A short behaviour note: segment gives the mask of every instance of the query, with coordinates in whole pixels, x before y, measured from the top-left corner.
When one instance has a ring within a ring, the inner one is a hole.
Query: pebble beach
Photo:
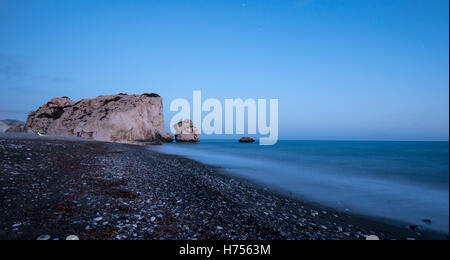
[[[256,184],[224,174],[220,168],[209,166],[186,158],[159,153],[143,146],[113,143],[97,142],[79,138],[41,137],[23,134],[0,134],[0,239],[5,240],[169,240],[361,240],[377,238],[391,240],[449,239],[446,235],[424,230],[418,227],[390,224],[366,217],[342,213],[282,195]]]

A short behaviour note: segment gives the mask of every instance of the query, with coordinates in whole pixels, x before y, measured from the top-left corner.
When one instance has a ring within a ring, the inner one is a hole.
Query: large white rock
[[[25,127],[26,132],[38,134],[66,136],[77,136],[101,141],[127,143],[156,143],[174,140],[173,136],[164,132],[164,124],[162,98],[156,94],[130,95],[121,94],[117,95],[100,96],[93,99],[84,99],[76,103],[66,97],[53,99],[36,111],[29,114]]]
[[[175,134],[175,138],[176,142],[186,142],[195,143],[200,141],[200,133],[198,129],[193,123],[191,120],[186,119],[186,120],[180,122],[174,125],[174,128],[176,132]]]

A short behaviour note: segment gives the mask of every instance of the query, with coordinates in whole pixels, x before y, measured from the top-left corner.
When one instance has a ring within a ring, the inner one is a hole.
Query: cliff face
[[[0,121],[0,133],[2,133],[6,131],[9,127],[8,125]]]
[[[29,114],[25,127],[25,131],[29,133],[66,136],[77,136],[102,141],[126,143],[149,143],[168,142],[173,140],[173,136],[164,132],[164,124],[162,98],[155,94],[133,95],[120,94],[116,95],[100,96],[93,99],[84,99],[76,103],[67,97],[53,99],[36,111]]]
[[[24,123],[20,121],[16,120],[11,120],[8,119],[4,120],[0,120],[0,133],[9,132],[22,132],[24,127]]]

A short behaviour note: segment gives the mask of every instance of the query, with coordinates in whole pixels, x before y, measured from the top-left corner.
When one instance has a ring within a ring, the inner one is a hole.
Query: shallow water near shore
[[[209,164],[223,167],[227,173],[248,179],[279,190],[287,192],[306,200],[350,213],[361,214],[420,226],[424,228],[448,234],[449,226],[449,142],[383,142],[331,141],[280,141],[276,146],[260,146],[256,144],[240,144],[235,141],[225,140],[203,140],[197,144],[168,144],[155,149],[165,153],[180,155]],[[424,220],[431,220],[433,223],[425,223]]]

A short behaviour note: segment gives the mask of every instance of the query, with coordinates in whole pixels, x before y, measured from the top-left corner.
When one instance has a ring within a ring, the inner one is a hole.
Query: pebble
[[[104,218],[100,217],[98,217],[93,219],[95,220],[93,221],[97,222],[102,220]]]
[[[38,237],[37,240],[41,241],[50,240],[51,236],[49,235],[42,235]]]
[[[374,235],[370,235],[366,237],[366,240],[371,241],[376,241],[381,239],[377,236],[375,235]]]
[[[80,240],[78,236],[74,235],[70,235],[66,237],[66,240],[72,240],[73,241]]]

